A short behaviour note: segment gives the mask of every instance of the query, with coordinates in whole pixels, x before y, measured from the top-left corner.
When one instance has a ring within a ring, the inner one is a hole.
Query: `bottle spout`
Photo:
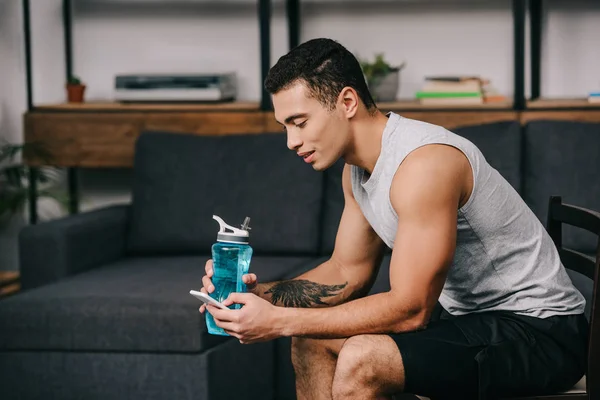
[[[220,228],[219,233],[224,233],[226,228],[234,229],[227,224],[226,224],[224,220],[218,216],[214,215],[213,214],[213,219],[217,221],[219,224]]]
[[[249,227],[250,221],[250,217],[245,217],[244,221],[241,227],[241,229],[245,231],[249,231],[251,228]]]
[[[250,219],[249,217],[246,217],[242,226],[242,229],[236,228],[227,224],[223,219],[216,215],[213,215],[213,219],[214,219],[219,223],[220,227],[219,234],[227,233],[240,236],[248,236],[248,231],[250,228],[246,225],[249,225]],[[227,228],[230,232],[226,232]],[[246,226],[246,228],[243,227]]]

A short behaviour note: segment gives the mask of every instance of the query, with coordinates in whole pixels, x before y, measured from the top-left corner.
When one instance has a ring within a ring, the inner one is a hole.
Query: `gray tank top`
[[[366,218],[375,231],[389,247],[393,249],[398,222],[398,217],[391,204],[389,193],[393,176],[406,156],[419,147],[430,144],[443,144],[452,146],[463,152],[470,162],[473,173],[473,190],[466,204],[458,210],[456,251],[439,302],[450,313],[454,315],[496,310],[504,310],[535,317],[545,318],[554,315],[575,314],[584,313],[585,299],[573,285],[562,264],[555,246],[541,223],[509,183],[493,168],[489,165],[477,147],[468,140],[441,127],[389,113],[386,127],[383,133],[381,153],[370,177],[362,168],[351,166],[352,189],[354,196]]]

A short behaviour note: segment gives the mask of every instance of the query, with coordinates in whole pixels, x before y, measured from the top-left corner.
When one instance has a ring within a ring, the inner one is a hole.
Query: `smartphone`
[[[208,305],[209,304],[217,307],[223,309],[229,309],[220,302],[214,299],[205,293],[193,290],[190,290],[190,294],[197,298],[204,303]]]

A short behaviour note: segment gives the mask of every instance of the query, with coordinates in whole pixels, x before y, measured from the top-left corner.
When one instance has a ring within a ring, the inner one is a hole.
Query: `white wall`
[[[64,55],[64,33],[62,25],[62,0],[30,0],[31,7],[30,16],[31,26],[32,84],[34,104],[39,104],[40,102],[53,103],[64,101],[65,66]],[[5,1],[21,3],[21,0],[1,0]]]
[[[572,0],[568,1],[550,0],[549,7],[552,11],[545,13],[542,52],[542,79],[541,86],[543,95],[550,97],[585,97],[591,90],[600,91],[600,45],[598,41],[600,37],[600,0]]]
[[[23,46],[21,2],[12,0],[1,0],[0,5],[0,140],[20,141],[22,137],[21,114],[26,110],[26,100],[24,64],[24,50]]]
[[[258,20],[255,0],[74,0],[74,70],[88,85],[87,97],[91,100],[111,100],[113,76],[118,73],[155,72],[197,72],[235,70],[239,78],[239,99],[244,100],[259,100],[261,89]],[[403,72],[399,98],[411,98],[427,74],[480,74],[489,78],[501,92],[511,97],[513,90],[513,46],[511,0],[351,0],[302,0],[302,41],[319,36],[327,36],[339,40],[350,50],[363,57],[370,57],[382,50],[393,63],[408,62]],[[544,21],[542,95],[557,97],[584,97],[590,90],[600,90],[600,47],[597,42],[600,32],[600,2],[596,0],[547,0]],[[0,0],[0,136],[19,142],[22,137],[21,114],[25,109],[25,98],[21,0]],[[60,0],[31,0],[32,14],[34,104],[64,101],[64,49]],[[130,171],[124,170],[81,171],[82,209],[86,210],[112,203],[130,201]],[[283,0],[275,0],[272,24],[272,64],[287,51],[287,31]]]
[[[423,76],[437,74],[480,74],[487,77],[507,95],[512,95],[513,59],[511,8],[504,1],[479,4],[469,1],[456,4],[436,4],[435,8],[415,3],[397,2],[392,4],[376,3],[370,7],[359,4],[349,6],[342,3],[334,3],[323,8],[313,3],[305,7],[304,39],[322,36],[335,37],[357,55],[371,58],[375,52],[384,52],[391,62],[399,64],[404,60],[408,63],[401,76],[400,98],[414,98],[414,93],[423,85]]]
[[[0,142],[6,141],[15,142],[21,141],[22,136],[21,115],[26,108],[25,81],[21,25],[22,21],[21,16],[20,2],[0,0]],[[16,243],[16,235],[23,225],[23,219],[18,217],[0,221],[0,270],[16,270],[18,265],[18,253]]]
[[[224,1],[193,0],[169,2],[153,0],[75,0],[74,43],[74,71],[87,82],[89,100],[111,100],[114,75],[120,73],[157,72],[204,72],[234,70],[239,76],[239,99],[258,100],[261,91],[258,26],[255,0],[234,0]],[[423,82],[423,76],[431,74],[480,74],[490,78],[500,91],[511,97],[513,90],[513,26],[510,0],[382,1],[302,0],[302,41],[321,36],[336,38],[359,56],[370,57],[382,50],[393,63],[408,62],[403,72],[399,98],[412,98]],[[554,97],[585,97],[590,90],[600,88],[600,48],[596,41],[600,34],[600,2],[592,0],[545,1],[542,82],[542,94]],[[33,9],[34,51],[34,97],[37,103],[55,102],[63,98],[62,79],[64,72],[60,7],[57,0],[34,3]],[[287,51],[287,33],[283,0],[274,0],[275,7],[272,25],[272,63]]]

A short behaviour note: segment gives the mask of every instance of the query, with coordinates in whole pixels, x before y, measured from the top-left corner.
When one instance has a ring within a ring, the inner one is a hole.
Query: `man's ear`
[[[343,109],[344,113],[347,118],[351,118],[354,117],[358,110],[359,104],[359,97],[357,93],[354,88],[348,87],[344,87],[341,92],[339,96],[339,100]]]

